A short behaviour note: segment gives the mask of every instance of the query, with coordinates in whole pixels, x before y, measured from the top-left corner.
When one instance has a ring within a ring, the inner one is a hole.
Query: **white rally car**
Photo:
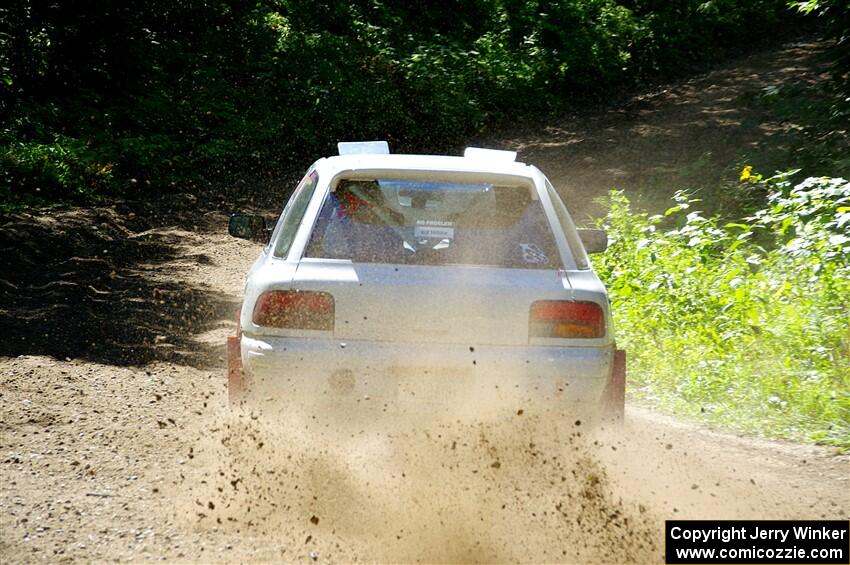
[[[228,382],[231,400],[288,398],[333,411],[347,407],[389,409],[410,401],[428,410],[449,409],[454,413],[483,405],[520,411],[536,407],[572,412],[582,408],[616,417],[622,416],[625,380],[625,355],[615,347],[608,296],[585,252],[604,251],[608,239],[601,230],[578,230],[552,185],[538,168],[515,161],[515,152],[468,148],[463,157],[390,154],[386,142],[339,143],[339,155],[320,159],[311,166],[289,200],[273,229],[268,230],[261,216],[237,213],[230,218],[229,234],[266,243],[249,272],[236,336],[228,338]]]

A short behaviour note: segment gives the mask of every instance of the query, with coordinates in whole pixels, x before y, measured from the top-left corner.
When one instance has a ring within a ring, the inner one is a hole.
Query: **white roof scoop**
[[[518,153],[515,151],[500,150],[472,147],[467,147],[464,152],[464,158],[493,161],[510,162],[515,162]]]
[[[368,141],[346,142],[338,142],[338,155],[344,155],[369,154],[390,154],[388,141]]]

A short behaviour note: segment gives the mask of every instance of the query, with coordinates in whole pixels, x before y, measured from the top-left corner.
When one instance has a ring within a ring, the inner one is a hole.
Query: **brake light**
[[[538,301],[533,303],[530,310],[529,331],[529,337],[562,338],[598,338],[605,336],[605,322],[603,309],[595,302],[557,301]]]
[[[283,328],[317,330],[334,330],[334,301],[333,296],[324,292],[310,291],[288,291],[276,290],[263,293],[257,300],[253,313],[253,323],[260,326]]]

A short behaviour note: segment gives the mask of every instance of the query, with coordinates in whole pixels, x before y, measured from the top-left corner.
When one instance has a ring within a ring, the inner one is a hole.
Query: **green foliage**
[[[488,0],[438,2],[264,0],[241,2],[108,0],[96,3],[50,3],[22,0],[0,10],[0,153],[5,155],[0,196],[6,202],[28,203],[69,199],[111,191],[191,189],[242,175],[268,175],[331,151],[338,139],[386,138],[399,150],[445,151],[483,124],[530,112],[557,110],[650,78],[680,74],[752,43],[753,36],[777,30],[794,15],[783,0],[761,0],[743,3],[727,0]],[[97,176],[98,166],[112,165],[109,176]]]
[[[103,189],[112,189],[112,163],[99,163],[86,147],[76,140],[57,136],[52,143],[13,142],[6,145],[0,159],[0,210],[13,208],[12,204],[22,205],[42,201],[81,201],[97,196]],[[13,185],[25,198],[15,198],[7,190]]]
[[[611,192],[611,209],[604,222],[614,243],[595,264],[611,293],[619,342],[630,352],[630,391],[634,396],[684,414],[744,430],[780,437],[811,440],[850,448],[850,304],[850,181],[831,178],[809,178],[793,187],[786,174],[763,181],[746,169],[743,176],[753,190],[767,190],[768,206],[739,223],[721,223],[692,209],[698,202],[679,192],[675,204],[662,215],[635,214],[622,192]]]

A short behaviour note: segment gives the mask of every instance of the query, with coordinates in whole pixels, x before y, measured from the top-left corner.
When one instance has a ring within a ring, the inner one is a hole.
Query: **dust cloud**
[[[597,452],[609,448],[593,438],[604,431],[574,417],[555,426],[550,415],[521,410],[495,418],[431,419],[419,412],[388,411],[381,422],[360,422],[304,414],[286,419],[248,407],[223,417],[199,445],[196,455],[207,471],[201,479],[185,482],[177,495],[174,518],[235,534],[249,533],[277,544],[282,559],[310,558],[323,561],[436,562],[656,562],[660,557],[659,518],[639,504],[626,501],[615,492]],[[287,410],[297,410],[297,403],[290,403]]]

